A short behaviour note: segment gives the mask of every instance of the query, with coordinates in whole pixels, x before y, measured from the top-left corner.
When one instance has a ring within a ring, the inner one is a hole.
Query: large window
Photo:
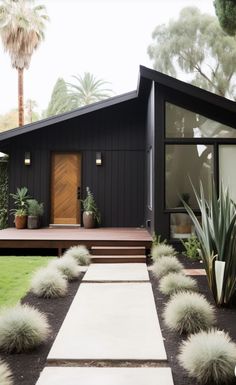
[[[219,164],[220,180],[222,180],[224,185],[224,187],[228,187],[231,199],[236,203],[236,180],[235,176],[236,154],[236,145],[220,145],[219,148]]]
[[[213,170],[213,146],[209,145],[202,145],[198,144],[194,145],[176,144],[166,145],[166,208],[170,209],[177,208],[183,208],[182,200],[186,201],[192,208],[198,208],[197,204],[190,181],[191,180],[194,186],[198,189],[200,180],[203,182],[204,189],[207,193],[208,198],[211,190],[211,181]]]
[[[170,103],[166,103],[166,137],[169,138],[236,138],[236,131],[234,128],[230,127],[218,122],[207,118],[201,115]]]

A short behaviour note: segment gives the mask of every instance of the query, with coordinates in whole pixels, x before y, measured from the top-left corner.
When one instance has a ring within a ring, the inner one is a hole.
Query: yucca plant
[[[230,199],[229,190],[224,188],[223,183],[220,184],[220,191],[218,196],[214,180],[212,183],[212,196],[210,202],[206,200],[202,183],[200,183],[200,194],[197,193],[192,183],[192,187],[201,213],[201,225],[192,209],[183,201],[184,206],[195,226],[195,230],[199,240],[201,248],[201,254],[204,264],[210,288],[217,305],[225,305],[229,304],[236,291],[236,224],[236,211],[234,202]],[[220,269],[221,278],[218,278],[218,269],[220,265]]]

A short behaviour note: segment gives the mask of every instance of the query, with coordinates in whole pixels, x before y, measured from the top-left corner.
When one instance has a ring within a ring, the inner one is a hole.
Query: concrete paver
[[[36,385],[103,385],[174,385],[170,368],[95,368],[91,367],[87,368],[69,367],[46,367],[43,371]]]
[[[151,284],[142,282],[140,283],[82,283],[79,288],[60,330],[49,353],[48,360],[88,360],[92,359],[97,360],[166,360],[166,355],[154,301]]]
[[[144,263],[128,263],[104,264],[94,264],[90,265],[88,270],[85,275],[82,281],[149,281],[149,277],[146,264]]]

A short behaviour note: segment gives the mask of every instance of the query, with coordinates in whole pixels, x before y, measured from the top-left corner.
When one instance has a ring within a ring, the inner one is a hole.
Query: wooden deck
[[[27,229],[18,230],[14,228],[8,228],[0,231],[0,252],[6,249],[57,249],[60,255],[62,250],[74,245],[83,244],[90,248],[93,246],[143,246],[149,249],[151,245],[152,238],[146,229],[140,228],[98,228],[94,229],[74,228],[45,228],[33,230]]]

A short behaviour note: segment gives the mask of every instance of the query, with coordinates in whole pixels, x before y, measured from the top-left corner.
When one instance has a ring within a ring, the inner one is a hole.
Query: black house
[[[105,227],[145,227],[173,241],[188,236],[192,230],[192,226],[179,198],[185,199],[197,213],[197,206],[190,183],[189,176],[197,189],[201,180],[207,193],[210,194],[212,175],[218,186],[221,179],[229,186],[232,199],[236,199],[236,181],[234,169],[236,162],[236,106],[233,102],[145,67],[140,67],[140,75],[137,91],[115,97],[54,117],[15,129],[0,134],[0,151],[9,155],[9,190],[13,193],[17,187],[27,186],[32,197],[44,202],[45,208],[43,223],[47,227],[50,223],[61,224],[81,224],[80,197],[84,198],[86,185],[92,190],[101,213],[102,221],[101,225]],[[30,158],[30,165],[25,165],[25,158]]]

